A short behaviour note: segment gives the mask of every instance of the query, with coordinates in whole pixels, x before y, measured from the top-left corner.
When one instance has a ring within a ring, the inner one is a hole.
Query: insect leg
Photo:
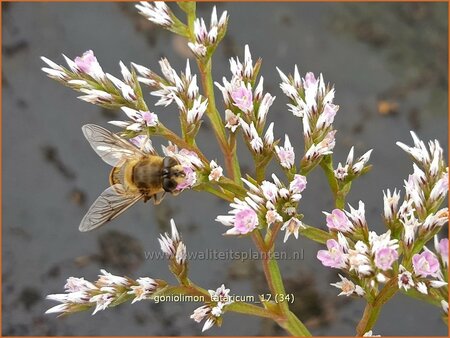
[[[152,196],[154,200],[153,199],[154,205],[159,205],[164,198],[166,194],[166,192],[163,192],[159,197],[158,194],[155,194]]]

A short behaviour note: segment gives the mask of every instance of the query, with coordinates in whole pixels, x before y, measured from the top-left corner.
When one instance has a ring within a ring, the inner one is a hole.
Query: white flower
[[[227,22],[227,13],[228,12],[224,11],[221,16],[219,21],[217,18],[217,11],[215,5],[212,12],[209,31],[206,26],[205,22],[203,18],[197,18],[194,22],[194,33],[196,42],[205,46],[212,45],[216,43],[219,31],[222,31]]]
[[[202,332],[203,332],[209,329],[213,326],[215,322],[213,318],[208,318],[205,322],[203,328],[202,327]]]
[[[404,227],[404,233],[403,238],[405,242],[408,246],[411,246],[415,239],[416,230],[420,225],[419,221],[416,219],[413,213],[411,213],[407,215],[403,215],[403,218],[401,219],[400,220]]]
[[[279,191],[278,187],[274,183],[267,181],[263,181],[260,186],[262,191],[265,198],[273,203],[274,203],[279,195]]]
[[[424,294],[428,294],[427,286],[426,285],[424,282],[419,282],[416,284],[416,288],[420,293]]]
[[[407,271],[401,264],[399,267],[398,281],[398,285],[399,289],[404,288],[405,292],[406,290],[407,292],[410,287],[414,287],[414,281],[413,281],[411,272]]]
[[[152,294],[153,294],[156,289],[158,285],[158,283],[153,279],[148,277],[138,278],[137,281],[138,285],[135,285],[131,286],[132,291],[128,291],[128,294],[134,294],[135,298],[133,299],[132,304],[138,301],[145,299]]]
[[[358,174],[361,172],[365,165],[368,161],[370,157],[372,150],[371,148],[369,151],[368,151],[359,158],[358,159],[354,165],[353,163],[352,169],[353,173],[357,175]]]
[[[225,115],[225,119],[227,123],[226,123],[225,127],[229,129],[234,133],[239,126],[240,124],[240,120],[239,116],[235,115],[231,110],[227,109],[226,108]]]
[[[221,316],[223,312],[222,311],[222,307],[223,307],[222,303],[218,303],[218,306],[213,307],[211,311],[211,314],[216,317],[220,317]]]
[[[348,176],[348,165],[342,166],[343,165],[339,162],[337,167],[334,171],[334,177],[335,175],[336,179],[341,180],[341,181],[345,179],[346,176]]]
[[[133,138],[129,139],[129,141],[137,147],[144,152],[148,154],[155,154],[155,150],[149,137],[147,136],[142,135],[138,135]]]
[[[113,83],[115,87],[121,91],[122,97],[128,101],[132,102],[137,100],[137,98],[136,94],[130,85],[127,84],[112,75],[108,73],[106,75],[109,80]]]
[[[219,167],[216,162],[212,160],[210,163],[210,167],[211,171],[208,177],[209,180],[212,181],[219,181],[220,177],[224,176],[223,175],[223,169],[220,165]]]
[[[110,103],[114,100],[113,99],[112,95],[102,90],[90,89],[81,88],[80,90],[81,92],[86,94],[87,95],[78,96],[78,98],[84,101],[94,104],[101,104]]]
[[[294,165],[295,159],[295,154],[294,149],[291,144],[288,136],[286,133],[285,138],[284,147],[276,146],[275,145],[275,150],[279,160],[282,167],[289,169]]]
[[[442,280],[431,280],[430,282],[430,286],[433,288],[438,288],[448,285],[448,283]]]
[[[433,202],[445,197],[447,195],[449,188],[449,178],[448,169],[447,167],[447,172],[444,172],[442,176],[436,183],[432,189],[431,193],[430,194],[430,200]]]
[[[371,246],[371,250],[373,254],[383,248],[389,248],[394,250],[398,249],[399,245],[397,239],[391,239],[391,232],[389,229],[386,233],[379,235],[377,235],[374,231],[370,231],[369,234],[369,242]]]
[[[296,239],[298,239],[299,229],[304,229],[305,227],[301,221],[294,217],[292,217],[292,218],[285,222],[281,228],[282,232],[284,229],[285,233],[285,234],[283,242],[285,243],[292,233]]]
[[[374,335],[372,331],[373,330],[370,330],[366,332],[366,334],[365,332],[363,336],[366,337],[381,337],[381,335]]]
[[[349,212],[345,211],[345,212],[349,218],[352,222],[355,228],[359,227],[363,228],[367,226],[366,220],[365,217],[365,206],[363,202],[359,200],[358,209],[354,209],[349,203],[350,210]]]
[[[67,311],[69,307],[69,304],[65,303],[61,303],[63,304],[59,304],[45,311],[45,314],[56,313],[63,313]]]
[[[282,222],[283,220],[282,216],[275,210],[268,210],[265,216],[267,224],[269,226],[276,222]]]
[[[99,275],[99,279],[97,281],[97,285],[100,287],[121,286],[126,286],[130,283],[129,282],[126,278],[119,276],[114,275],[110,273],[103,269],[101,269],[101,275]]]
[[[205,305],[195,309],[193,314],[189,317],[198,323],[200,322],[210,313],[211,309],[209,306]]]
[[[194,102],[192,108],[190,108],[187,112],[187,122],[190,124],[197,123],[202,117],[206,110],[208,106],[208,100],[206,99],[202,102],[200,97],[198,97]]]
[[[272,122],[267,129],[265,134],[264,137],[264,141],[265,145],[269,146],[273,146],[272,145],[274,141],[274,136],[273,131],[274,123]]]
[[[65,291],[68,292],[73,293],[71,292],[86,291],[94,290],[98,289],[95,285],[88,281],[87,281],[83,278],[69,277],[64,287]]]
[[[392,194],[389,188],[385,193],[383,190],[384,211],[384,216],[387,221],[392,221],[396,216],[398,204],[400,197],[400,192],[398,192],[395,188]]]
[[[268,93],[266,93],[262,100],[261,100],[257,115],[258,123],[262,124],[265,120],[268,113],[269,109],[273,103],[276,97],[272,96]]]
[[[123,128],[124,126],[128,130],[139,132],[143,130],[143,128],[149,127],[153,127],[158,125],[158,118],[156,114],[148,111],[140,111],[126,107],[121,107],[122,111],[133,121],[109,121],[109,123]]]
[[[105,310],[112,302],[114,299],[114,295],[109,293],[102,293],[92,297],[89,302],[95,302],[96,306],[92,314],[93,315],[94,315],[99,311]]]
[[[139,13],[149,20],[156,24],[167,27],[172,25],[173,21],[170,15],[170,8],[166,5],[164,1],[153,1],[153,5],[148,2],[141,1],[140,4],[134,6],[139,10]]]
[[[447,315],[448,313],[448,302],[444,300],[441,300],[441,306],[443,310]]]
[[[222,306],[230,304],[233,302],[229,296],[230,290],[231,289],[227,289],[223,283],[220,287],[215,290],[208,290],[209,295],[210,293],[211,301],[212,301],[222,305]]]
[[[346,295],[344,296],[349,296],[355,293],[359,296],[364,296],[365,292],[359,285],[355,285],[353,282],[339,274],[340,279],[342,280],[339,282],[329,284],[341,290],[341,293],[337,296]]]
[[[207,50],[207,49],[203,44],[197,43],[188,42],[188,46],[194,54],[194,55],[198,57],[202,57],[206,56]]]
[[[348,262],[350,267],[349,270],[354,271],[361,275],[369,275],[372,271],[372,267],[370,263],[370,259],[367,256],[368,250],[367,246],[362,241],[358,241],[355,245],[354,249],[348,249]]]
[[[331,130],[333,131],[328,132],[324,139],[317,144],[313,144],[307,151],[304,156],[304,160],[308,162],[312,162],[325,155],[331,154],[333,153],[333,149],[335,145],[335,136],[336,130]],[[303,119],[304,122],[307,119]]]
[[[181,241],[180,236],[175,223],[173,219],[170,220],[171,228],[171,237],[166,233],[160,235],[160,238],[158,238],[162,251],[167,255],[169,259],[175,258],[177,264],[183,264],[186,257],[186,249],[185,245]]]

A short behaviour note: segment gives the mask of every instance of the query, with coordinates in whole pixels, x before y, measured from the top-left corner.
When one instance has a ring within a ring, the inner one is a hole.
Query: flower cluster
[[[148,2],[143,2],[143,1],[138,4],[137,3],[136,7],[139,11],[139,13],[152,22],[158,25],[169,27],[173,25],[175,17],[170,9],[165,2],[161,1],[155,1],[152,5]]]
[[[144,66],[133,63],[133,67],[138,74],[138,81],[151,87],[151,94],[159,98],[157,105],[167,106],[175,102],[180,112],[180,116],[182,123],[183,132],[193,138],[197,133],[201,123],[201,119],[208,107],[208,100],[199,94],[199,88],[197,84],[197,75],[193,75],[190,68],[189,60],[187,60],[185,71],[179,75],[172,67],[167,59],[163,58],[159,62],[163,76],[160,76]]]
[[[368,166],[366,166],[367,162],[369,161],[372,149],[368,151],[354,161],[354,147],[352,147],[348,154],[347,159],[345,165],[338,163],[337,167],[334,171],[335,178],[341,183],[347,182],[351,181],[368,170]]]
[[[405,182],[405,196],[403,202],[397,210],[399,195],[394,193],[391,197],[389,191],[385,198],[385,219],[388,226],[392,229],[403,228],[403,237],[408,246],[412,246],[417,236],[423,236],[429,241],[448,220],[448,208],[439,209],[439,207],[447,196],[448,188],[448,167],[446,167],[443,155],[443,150],[440,146],[437,140],[429,142],[429,149],[427,149],[423,141],[420,140],[414,132],[411,132],[414,143],[414,147],[410,147],[400,142],[396,142],[401,148],[411,155],[415,163],[413,165],[413,172]]]
[[[160,235],[159,241],[162,251],[166,254],[169,259],[173,260],[176,265],[180,266],[185,264],[186,260],[186,246],[181,240],[180,236],[173,219],[170,220],[171,228],[171,237],[166,232],[164,235]]]
[[[297,213],[297,206],[302,196],[301,193],[306,187],[307,182],[305,177],[301,175],[295,175],[288,188],[273,174],[273,182],[267,181],[263,181],[259,186],[245,179],[242,179],[250,190],[244,200],[236,199],[230,205],[233,209],[229,211],[229,215],[218,216],[215,220],[226,226],[233,227],[225,233],[231,235],[243,235],[251,232],[257,228],[261,228],[265,225],[268,227],[275,224],[282,225],[280,229],[285,231],[284,243],[292,234],[297,238],[300,229],[305,227],[300,220],[302,216]]]
[[[248,147],[253,153],[267,156],[272,152],[274,140],[273,129],[274,125],[272,122],[264,133],[264,129],[268,112],[275,99],[275,97],[268,93],[263,94],[263,83],[265,79],[261,76],[256,86],[256,81],[261,64],[261,59],[257,60],[254,65],[248,45],[245,45],[243,64],[238,57],[230,59],[230,68],[232,76],[230,81],[223,77],[222,84],[215,82],[215,84],[220,90],[222,94],[225,107],[225,114],[226,126],[232,133],[236,132],[237,128],[241,127],[243,132],[244,138]]]
[[[301,79],[297,66],[295,66],[294,75],[289,74],[287,77],[281,70],[277,68],[282,80],[280,87],[284,93],[291,101],[288,105],[291,112],[296,116],[302,118],[303,126],[303,132],[305,143],[305,154],[301,161],[302,168],[310,168],[319,163],[324,155],[332,154],[332,151],[335,145],[335,136],[336,130],[334,130],[332,124],[340,106],[333,104],[335,89],[326,84],[321,73],[318,80],[312,72],[306,73],[305,77]]]
[[[225,288],[224,283],[216,290],[208,290],[211,300],[212,301],[194,310],[194,313],[189,317],[198,323],[207,318],[203,326],[202,331],[203,332],[209,329],[220,321],[221,317],[224,312],[225,307],[233,302],[230,298],[229,294],[230,290]]]
[[[62,294],[52,294],[47,296],[46,299],[57,301],[62,303],[47,310],[46,313],[61,313],[66,314],[85,310],[88,308],[95,307],[93,314],[112,306],[127,299],[132,299],[132,303],[149,298],[159,289],[164,287],[167,284],[161,280],[156,280],[148,277],[138,278],[136,281],[126,277],[116,276],[101,269],[101,274],[96,282],[92,283],[81,278],[69,277],[64,287],[66,293]]]
[[[141,89],[136,74],[132,72],[121,62],[119,63],[123,80],[121,80],[110,74],[104,72],[93,52],[90,50],[84,53],[81,57],[77,57],[73,60],[63,55],[70,69],[62,67],[45,57],[40,58],[51,68],[45,67],[41,69],[50,77],[75,90],[84,93],[78,99],[110,109],[120,108],[126,115],[130,119],[127,121],[110,121],[109,123],[120,127],[129,132],[140,133],[148,129],[152,130],[159,125],[158,116],[154,113],[149,111],[142,99]]]
[[[416,288],[422,294],[428,295],[430,288],[437,289],[447,285],[446,276],[444,276],[443,271],[446,271],[446,266],[442,255],[440,260],[435,254],[425,247],[423,252],[416,254],[412,257],[412,263],[413,267],[412,272],[407,270],[403,265],[399,265],[398,283],[398,287],[407,291],[412,287]],[[437,297],[439,301],[446,301],[448,294],[442,289],[440,290],[433,290],[433,297]],[[448,240],[440,245],[441,249],[448,250]],[[426,278],[430,276],[435,279]],[[446,248],[444,247],[446,243]]]
[[[323,266],[340,270],[338,282],[330,284],[340,290],[339,295],[364,297],[369,304],[357,329],[359,335],[372,336],[371,328],[381,306],[398,290],[424,298],[440,306],[448,317],[448,238],[438,238],[438,232],[448,223],[448,207],[440,208],[448,193],[448,171],[441,146],[437,140],[425,144],[412,131],[414,146],[396,143],[414,158],[413,173],[405,180],[403,201],[399,190],[386,189],[383,193],[384,207],[383,220],[388,230],[381,234],[371,231],[366,219],[364,202],[360,201],[356,209],[351,206],[345,211],[345,200],[353,180],[370,170],[368,163],[372,149],[355,158],[352,146],[345,162],[333,163],[336,130],[332,124],[340,106],[334,104],[335,88],[325,82],[321,73],[317,78],[311,71],[301,77],[296,65],[293,74],[286,75],[277,68],[281,78],[280,88],[289,99],[288,109],[303,121],[304,153],[298,160],[289,134],[282,141],[274,138],[274,122],[267,123],[268,113],[276,97],[264,91],[264,78],[259,75],[262,59],[254,61],[247,44],[241,61],[238,57],[230,59],[231,78],[223,77],[221,84],[213,81],[210,59],[227,30],[228,16],[226,11],[219,17],[214,6],[208,27],[204,19],[195,17],[195,2],[177,2],[178,7],[186,14],[186,23],[180,21],[166,3],[158,1],[153,3],[141,2],[135,6],[146,19],[187,39],[187,45],[193,53],[201,76],[203,96],[187,59],[184,71],[176,71],[165,57],[160,60],[160,75],[144,66],[133,63],[130,69],[120,61],[121,79],[104,71],[91,49],[73,60],[63,55],[68,65],[64,67],[42,56],[47,66],[42,69],[49,77],[81,93],[80,99],[108,109],[120,109],[127,117],[109,123],[122,129],[119,134],[147,154],[159,155],[152,146],[153,136],[161,136],[169,142],[162,147],[162,153],[175,159],[183,169],[186,178],[173,191],[174,196],[185,189],[203,190],[232,203],[228,214],[217,216],[216,220],[228,227],[227,235],[251,235],[261,253],[271,253],[279,233],[284,231],[284,243],[292,235],[297,239],[299,234],[327,246],[316,254]],[[287,302],[265,302],[263,307],[241,302],[229,306],[233,301],[223,283],[217,290],[206,290],[193,283],[188,275],[187,249],[172,219],[170,233],[161,234],[158,241],[169,262],[169,268],[179,283],[173,287],[162,280],[145,277],[136,280],[111,274],[103,269],[96,283],[70,276],[65,286],[65,293],[48,295],[48,299],[61,302],[46,312],[67,314],[93,308],[93,314],[128,300],[132,303],[162,295],[186,294],[207,296],[207,301],[193,312],[191,318],[198,323],[204,320],[203,331],[222,324],[222,315],[228,310],[272,318],[290,333],[308,335],[308,331],[289,309]],[[307,183],[306,176],[319,164],[325,172],[335,200],[335,209],[325,213],[326,231],[304,224],[298,207]],[[208,159],[196,144],[196,137],[204,118],[208,118],[223,154],[227,177],[217,158]],[[158,106],[168,107],[173,104],[178,108],[181,131],[180,135],[166,127],[156,114],[148,109],[143,96],[141,83],[148,87]],[[255,179],[249,176],[242,178],[236,152],[239,130],[252,155],[255,166]],[[265,268],[265,275],[272,295],[285,292],[276,260],[271,258]],[[285,183],[272,173],[272,180],[266,180],[266,169],[273,158],[279,163],[286,178]],[[114,218],[125,202],[116,210],[104,194],[95,203],[97,208],[104,207]],[[224,104],[223,117],[215,105],[214,84],[221,92]],[[109,153],[109,146],[99,144],[96,149]],[[427,243],[434,238],[434,251],[428,250]],[[123,146],[128,146],[113,135],[108,135]],[[162,169],[161,173],[165,178],[168,172]]]
[[[148,2],[142,1],[139,4],[135,5],[141,15],[151,22],[177,34],[188,37],[188,27],[179,20],[169,7],[164,1],[156,1],[152,4]]]
[[[224,38],[227,28],[228,20],[227,11],[224,11],[218,20],[216,7],[214,6],[212,11],[209,30],[207,28],[203,18],[196,19],[194,23],[194,29],[195,41],[188,42],[189,47],[196,57],[204,61],[211,56],[218,44]]]
[[[378,282],[383,283],[392,278],[396,278],[398,288],[407,291],[414,287],[418,292],[431,296],[441,303],[445,312],[446,301],[448,294],[443,286],[447,286],[448,256],[448,238],[439,240],[435,237],[435,254],[424,246],[448,221],[448,208],[438,209],[446,196],[448,188],[448,170],[443,159],[442,150],[437,141],[429,143],[428,150],[413,132],[414,147],[409,147],[399,142],[399,146],[413,156],[416,163],[412,166],[414,171],[405,182],[405,199],[399,207],[400,192],[388,190],[384,193],[384,219],[389,231],[381,235],[369,230],[365,217],[364,203],[360,201],[358,211],[350,206],[350,211],[335,209],[330,213],[326,212],[326,225],[335,238],[326,242],[327,250],[320,250],[317,255],[323,265],[345,271],[351,279],[341,276],[341,282],[332,284],[342,290],[341,294],[349,295],[354,293],[360,296],[364,294],[359,287],[363,288],[365,292],[376,287]],[[345,167],[345,175],[336,178],[344,180],[347,175],[354,175],[364,167],[370,152],[366,153],[353,165],[353,147]]]
[[[139,108],[138,95],[140,88],[137,79],[122,62],[119,63],[123,79],[123,81],[110,74],[104,72],[93,52],[89,50],[80,57],[76,57],[74,61],[63,55],[68,65],[68,69],[57,64],[45,57],[40,58],[51,68],[45,67],[42,69],[48,76],[71,88],[83,93],[79,98],[87,102],[102,106],[108,108],[121,108],[122,106],[132,108]]]

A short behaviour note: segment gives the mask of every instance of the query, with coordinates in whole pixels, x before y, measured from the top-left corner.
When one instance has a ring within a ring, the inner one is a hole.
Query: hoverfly
[[[176,187],[184,181],[186,176],[182,165],[174,158],[169,156],[163,157],[153,154],[146,153],[128,141],[102,127],[92,124],[82,126],[82,132],[96,153],[107,163],[113,167],[109,176],[110,186],[105,190],[101,194],[92,205],[80,223],[79,230],[83,232],[90,231],[102,225],[118,216],[141,199],[145,202],[152,198],[155,205],[160,203],[167,192],[177,194]]]

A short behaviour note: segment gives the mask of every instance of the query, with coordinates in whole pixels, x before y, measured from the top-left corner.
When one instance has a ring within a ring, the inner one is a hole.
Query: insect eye
[[[177,182],[173,180],[168,178],[164,178],[163,181],[163,189],[167,192],[171,192],[176,189],[177,185]]]

